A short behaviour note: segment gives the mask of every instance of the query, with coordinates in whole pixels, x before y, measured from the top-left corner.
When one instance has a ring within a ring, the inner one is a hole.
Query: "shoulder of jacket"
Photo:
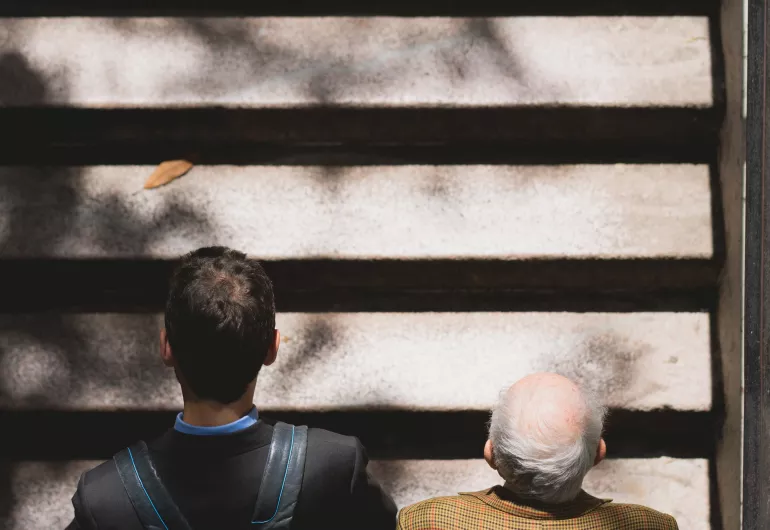
[[[82,474],[78,487],[94,488],[99,489],[104,487],[105,485],[114,483],[117,479],[119,483],[119,477],[113,460],[110,459],[87,471]]]
[[[347,436],[323,429],[315,428],[308,428],[308,444],[330,444],[348,448],[355,450],[361,445],[359,440],[355,437],[351,436]]]
[[[421,518],[427,514],[438,514],[450,512],[459,509],[472,509],[473,505],[479,504],[475,497],[460,495],[450,496],[437,497],[421,501],[405,507],[399,512],[399,521],[406,521],[410,519]]]
[[[673,516],[642,505],[618,503],[608,503],[598,508],[597,511],[602,511],[613,512],[631,520],[638,519],[644,523],[644,528],[651,530],[670,530],[678,528],[676,521]]]
[[[95,515],[94,511],[98,509],[101,503],[100,499],[109,498],[114,495],[122,494],[124,489],[119,475],[112,459],[110,459],[81,474],[72,500],[75,510],[76,518],[80,524],[86,518],[87,528],[97,527],[94,521]]]

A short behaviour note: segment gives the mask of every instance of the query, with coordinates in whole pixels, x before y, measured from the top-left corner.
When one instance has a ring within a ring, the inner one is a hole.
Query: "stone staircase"
[[[722,528],[716,461],[723,405],[715,319],[724,241],[718,161],[724,80],[718,6],[713,2],[545,2],[500,9],[488,2],[404,3],[364,7],[342,1],[271,7],[246,2],[115,1],[8,1],[0,5],[0,293],[0,420],[4,459],[0,468],[0,526],[9,530],[63,527],[72,515],[69,500],[80,472],[139,437],[151,437],[168,426],[182,401],[172,378],[157,359],[156,342],[168,274],[178,255],[201,245],[227,244],[262,259],[275,284],[283,342],[278,362],[261,373],[256,401],[262,414],[357,435],[368,445],[374,472],[402,506],[428,496],[487,487],[499,479],[480,459],[488,411],[502,386],[534,370],[557,370],[601,391],[612,411],[607,428],[609,459],[588,475],[589,492],[673,513],[683,529]],[[154,164],[177,157],[197,163],[188,175],[156,191],[141,189]]]

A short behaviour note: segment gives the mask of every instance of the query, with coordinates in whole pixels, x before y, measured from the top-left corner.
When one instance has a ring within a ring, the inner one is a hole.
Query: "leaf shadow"
[[[204,238],[214,230],[206,213],[197,211],[181,197],[157,194],[146,200],[156,207],[151,215],[141,214],[142,201],[130,201],[125,192],[105,190],[95,194],[92,189],[101,177],[100,170],[81,167],[51,167],[31,165],[23,167],[0,166],[0,259],[65,260],[71,258],[139,257],[152,254],[152,246],[162,245],[165,238],[194,233]],[[0,314],[0,402],[5,407],[39,410],[58,409],[93,395],[95,386],[106,396],[118,390],[124,391],[127,379],[137,383],[131,388],[139,399],[167,381],[170,375],[155,354],[158,323],[155,316],[132,317],[133,328],[121,329],[123,339],[138,350],[128,373],[124,372],[120,358],[91,341],[96,334],[78,314],[47,313],[43,314]],[[4,48],[0,52],[0,106],[38,107],[66,101],[65,81],[36,70],[21,51]],[[0,469],[0,528],[12,524],[20,500],[13,477],[15,463],[5,462]],[[56,511],[64,498],[40,498],[38,509]],[[120,315],[108,315],[105,323],[123,326]],[[60,471],[55,463],[46,463],[55,478]],[[13,31],[13,21],[6,21],[2,27]],[[115,329],[101,329],[98,333],[111,334]],[[28,289],[35,289],[36,285],[24,285]]]

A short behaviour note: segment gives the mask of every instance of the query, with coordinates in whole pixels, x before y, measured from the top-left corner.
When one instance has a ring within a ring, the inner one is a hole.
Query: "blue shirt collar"
[[[248,428],[257,423],[258,419],[258,413],[256,407],[252,407],[248,414],[235,421],[224,425],[216,426],[197,426],[186,423],[183,419],[183,414],[181,411],[177,416],[174,427],[176,431],[186,434],[205,436],[211,436],[232,434]]]

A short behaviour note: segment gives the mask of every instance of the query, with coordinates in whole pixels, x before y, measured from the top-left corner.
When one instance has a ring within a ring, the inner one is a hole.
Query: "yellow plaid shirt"
[[[403,509],[398,516],[398,530],[576,530],[677,530],[678,526],[674,518],[646,507],[628,504],[616,504],[608,500],[599,499],[583,492],[573,501],[557,505],[546,505],[520,501],[514,498],[512,493],[500,486],[478,492],[461,493],[457,496],[431,499],[417,503]]]

